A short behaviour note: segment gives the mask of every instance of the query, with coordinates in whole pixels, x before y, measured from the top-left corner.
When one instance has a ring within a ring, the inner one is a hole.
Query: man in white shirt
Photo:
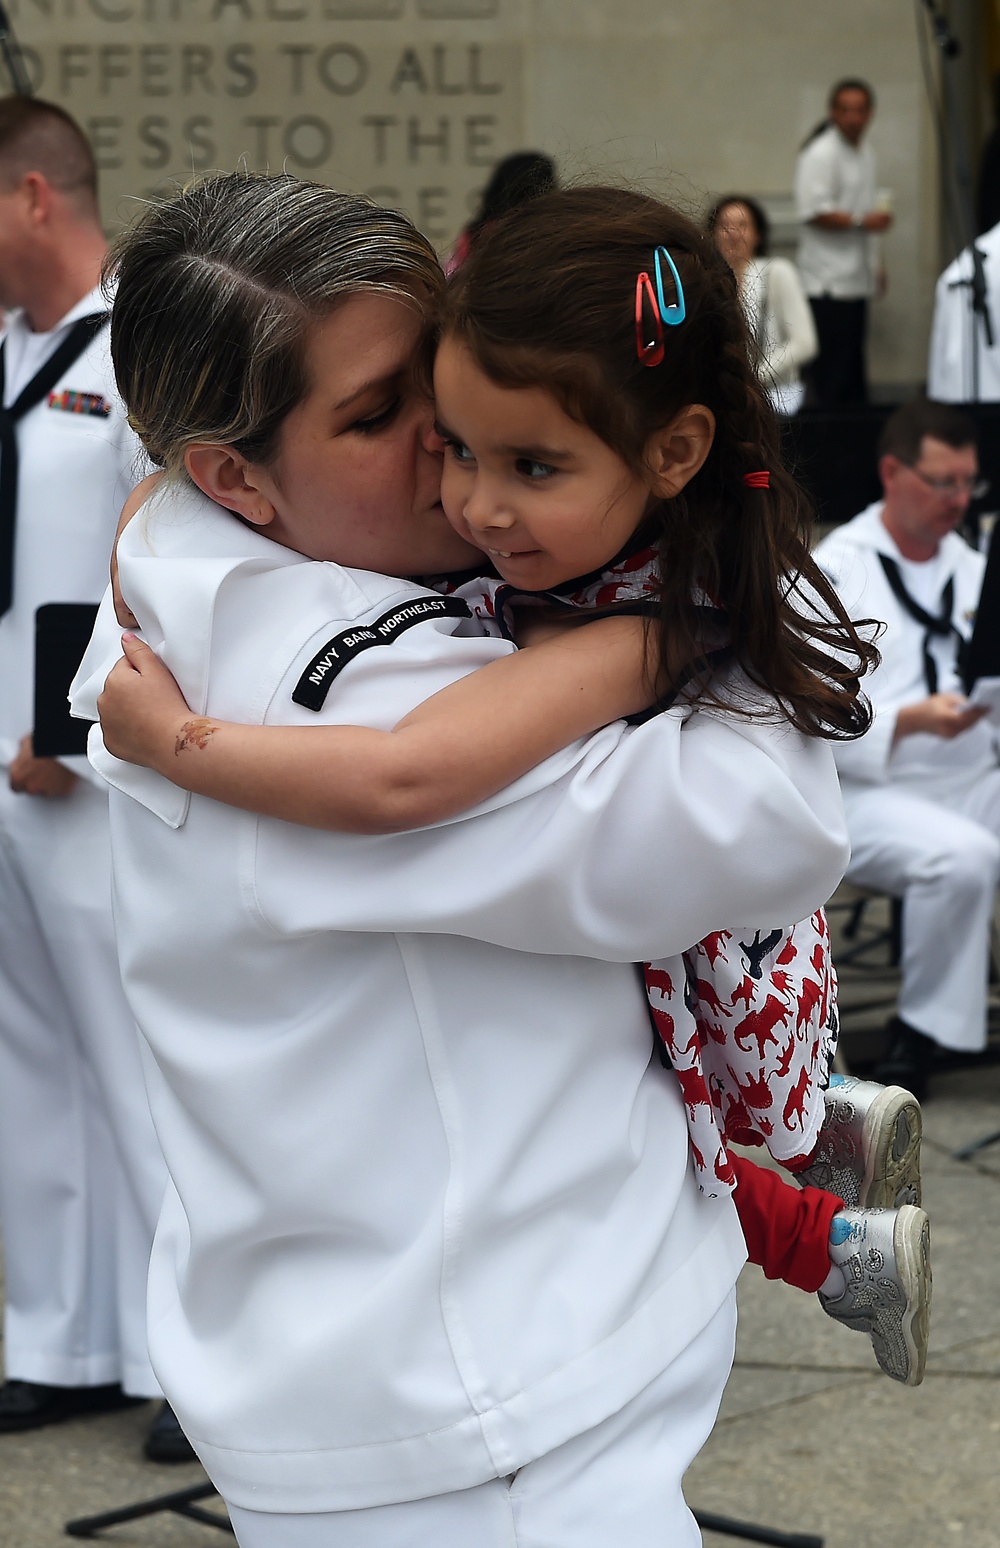
[[[974,312],[972,304],[972,253],[967,247],[945,270],[937,280],[928,362],[928,394],[937,400],[951,402],[976,401],[1000,401],[1000,223],[976,239],[975,246],[982,255],[986,289],[986,303],[991,323],[992,345],[986,334],[983,317]]]
[[[902,983],[890,1052],[875,1078],[907,1085],[919,1097],[937,1047],[973,1054],[985,1045],[989,937],[1000,864],[1000,777],[995,740],[982,708],[967,703],[961,671],[963,648],[972,631],[986,561],[956,533],[979,481],[975,425],[957,410],[920,399],[895,412],[882,432],[879,469],[886,497],[828,536],[815,553],[854,619],[876,619],[885,626],[879,640],[882,662],[865,683],[876,717],[865,737],[836,747],[852,846],[848,880],[903,898]]]
[[[814,395],[819,404],[866,401],[867,393],[864,357],[868,303],[878,288],[877,234],[889,229],[892,215],[876,208],[876,171],[874,154],[863,138],[874,111],[874,93],[862,80],[846,79],[834,85],[829,98],[829,120],[814,133],[800,151],[795,174],[795,196],[802,229],[797,260],[805,291],[812,307],[819,339],[819,355],[810,369]]]
[[[93,157],[82,131],[61,109],[33,98],[7,97],[0,105],[0,303],[9,313],[0,356],[3,412],[0,416],[0,736],[0,1206],[6,1281],[4,1352],[6,1380],[0,1387],[0,1433],[21,1430],[159,1395],[145,1338],[145,1280],[151,1239],[165,1184],[165,1169],[148,1111],[135,1026],[122,993],[112,926],[107,793],[82,756],[36,757],[32,740],[36,610],[47,604],[96,604],[105,588],[110,550],[121,502],[135,480],[141,450],[116,391],[109,353],[108,305],[99,283],[106,246],[99,218]]]

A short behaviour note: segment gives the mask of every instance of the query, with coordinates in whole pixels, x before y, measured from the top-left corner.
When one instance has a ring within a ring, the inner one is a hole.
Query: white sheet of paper
[[[1000,723],[1000,677],[987,677],[978,679],[974,685],[969,697],[972,704],[988,706],[989,711],[989,718],[996,723]]]

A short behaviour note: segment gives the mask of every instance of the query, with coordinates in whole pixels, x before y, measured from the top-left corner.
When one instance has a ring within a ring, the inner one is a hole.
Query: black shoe
[[[981,1050],[971,1051],[954,1050],[942,1047],[937,1048],[933,1064],[933,1073],[952,1073],[996,1066],[1000,1061],[1000,1049],[995,1045],[988,1045]]]
[[[77,1417],[123,1409],[149,1400],[127,1396],[119,1384],[79,1387],[54,1386],[18,1380],[9,1380],[0,1385],[0,1433],[26,1431]]]
[[[197,1457],[185,1435],[171,1407],[164,1401],[155,1419],[143,1447],[144,1455],[151,1461],[162,1463],[185,1463],[197,1461]]]
[[[910,1026],[898,1017],[893,1017],[888,1026],[890,1041],[887,1055],[875,1066],[871,1076],[872,1080],[885,1085],[898,1085],[908,1091],[920,1102],[926,1097],[928,1075],[938,1047],[934,1040]]]

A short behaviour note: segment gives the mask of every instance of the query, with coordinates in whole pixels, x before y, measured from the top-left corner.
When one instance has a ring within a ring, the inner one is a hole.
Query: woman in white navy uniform
[[[34,99],[7,97],[0,105],[0,300],[10,311],[0,357],[3,379],[0,467],[0,1100],[0,1204],[6,1279],[4,1352],[7,1381],[0,1389],[0,1431],[22,1429],[95,1410],[158,1394],[145,1339],[145,1274],[166,1175],[145,1097],[135,1024],[122,993],[113,936],[106,791],[83,757],[35,758],[32,745],[35,612],[42,604],[97,602],[103,592],[118,509],[140,470],[141,448],[127,423],[111,371],[107,302],[98,284],[105,245],[97,213],[93,159],[81,131],[61,110]]]
[[[690,1168],[677,1083],[651,1057],[651,1031],[634,961],[683,946],[726,919],[801,917],[831,891],[847,855],[830,749],[774,722],[675,712],[633,730],[618,724],[553,759],[461,821],[383,838],[319,834],[206,801],[107,754],[95,729],[90,755],[109,782],[119,939],[125,985],[150,1050],[149,1097],[172,1175],[150,1265],[150,1349],[164,1388],[231,1512],[241,1544],[350,1548],[671,1545],[697,1542],[680,1477],[711,1428],[733,1351],[733,1285],[745,1252],[730,1202],[699,1196]],[[460,601],[395,576],[456,570],[477,557],[443,520],[431,409],[409,383],[423,307],[442,281],[431,248],[400,215],[315,185],[239,176],[212,180],[151,215],[123,245],[113,347],[123,395],[151,455],[177,474],[128,526],[118,549],[124,595],[198,713],[277,723],[357,722],[387,727],[438,688],[511,648],[474,634]],[[75,689],[74,710],[88,717],[121,647],[108,599]]]

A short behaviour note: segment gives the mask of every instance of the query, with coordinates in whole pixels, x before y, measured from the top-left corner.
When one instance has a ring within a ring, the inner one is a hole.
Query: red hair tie
[[[756,489],[769,489],[770,485],[770,474],[768,470],[749,472],[742,475],[742,481],[747,488]]]

